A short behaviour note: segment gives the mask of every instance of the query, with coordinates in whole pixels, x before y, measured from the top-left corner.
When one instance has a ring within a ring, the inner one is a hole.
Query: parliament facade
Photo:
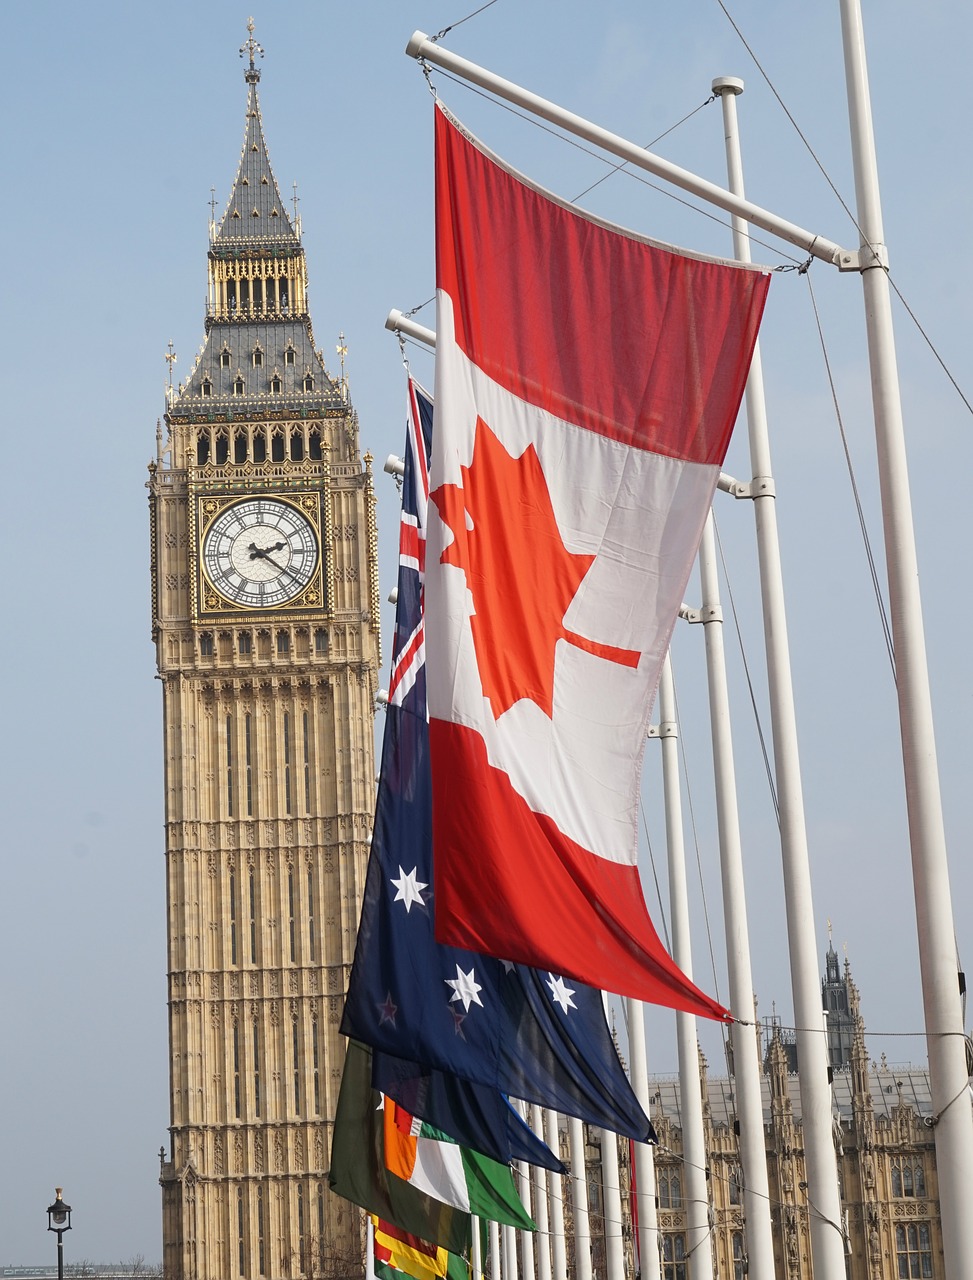
[[[822,989],[833,1083],[833,1124],[843,1219],[837,1226],[845,1240],[847,1280],[954,1280],[944,1272],[930,1087],[927,1070],[869,1059],[858,992],[849,968],[829,946]],[[809,1222],[795,1037],[773,1019],[766,1021],[762,1085],[766,1153],[772,1210],[776,1280],[812,1280]],[[712,1077],[700,1056],[715,1276],[720,1280],[745,1280],[749,1273],[732,1075]],[[650,1082],[650,1114],[660,1142],[654,1153],[662,1280],[702,1280],[689,1255],[678,1080],[658,1077]],[[602,1202],[597,1175],[597,1148],[592,1148],[591,1202],[596,1215]],[[630,1217],[625,1214],[626,1252],[635,1273]],[[593,1229],[595,1259],[604,1254],[603,1226]],[[628,1181],[628,1151],[620,1146],[623,1192]]]

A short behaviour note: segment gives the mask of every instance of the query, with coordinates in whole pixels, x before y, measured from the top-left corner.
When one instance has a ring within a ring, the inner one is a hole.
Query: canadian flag
[[[660,943],[646,909],[637,868],[637,808],[643,750],[658,677],[744,388],[769,282],[766,272],[677,253],[581,214],[535,188],[484,151],[438,107],[436,119],[437,359],[426,578],[427,678],[432,769],[436,936],[440,941],[551,970],[607,990],[717,1018],[730,1015],[683,976]]]

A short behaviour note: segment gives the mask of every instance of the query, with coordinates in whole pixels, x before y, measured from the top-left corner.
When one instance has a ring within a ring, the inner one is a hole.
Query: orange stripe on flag
[[[417,1159],[417,1140],[408,1131],[404,1132],[396,1122],[396,1104],[387,1096],[384,1100],[384,1125],[385,1163],[388,1170],[407,1182],[411,1179]]]

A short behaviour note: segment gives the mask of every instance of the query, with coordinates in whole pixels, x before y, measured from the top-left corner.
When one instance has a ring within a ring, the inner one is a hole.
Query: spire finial
[[[168,364],[168,385],[166,393],[167,404],[171,404],[173,397],[173,367],[176,362],[177,358],[172,340],[170,339],[165,357]]]
[[[245,72],[245,78],[248,84],[256,84],[260,78],[260,71],[255,65],[255,53],[264,56],[264,49],[255,39],[253,35],[254,29],[254,22],[252,16],[248,19],[248,39],[240,49],[240,56],[243,57],[245,53],[249,53],[249,66]]]

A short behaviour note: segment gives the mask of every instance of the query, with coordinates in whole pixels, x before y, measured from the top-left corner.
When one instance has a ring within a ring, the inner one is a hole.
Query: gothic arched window
[[[681,1208],[681,1183],[679,1171],[675,1169],[657,1168],[656,1172],[657,1178],[658,1200],[660,1208],[672,1209]]]

